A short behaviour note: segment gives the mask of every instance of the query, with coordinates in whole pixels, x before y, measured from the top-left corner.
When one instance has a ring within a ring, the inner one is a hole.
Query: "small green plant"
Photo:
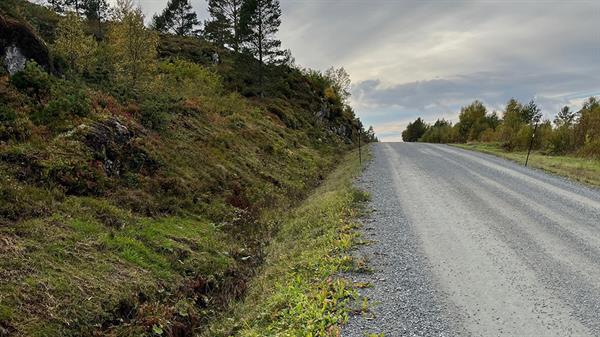
[[[167,98],[160,98],[149,99],[151,98],[145,100],[140,107],[141,113],[140,120],[142,124],[146,127],[157,131],[161,131],[165,129],[168,124],[170,120],[170,116],[168,112],[173,108],[173,104]]]
[[[0,141],[9,141],[7,140],[23,141],[29,138],[33,126],[28,118],[23,113],[19,113],[9,107],[4,105],[0,105]]]
[[[596,139],[598,140],[591,141],[587,143],[579,150],[579,154],[582,156],[595,159],[600,161],[600,139]]]
[[[46,215],[48,212],[53,199],[52,193],[41,189],[22,185],[15,181],[3,178],[3,182],[0,186],[0,220],[18,220],[26,218]]]
[[[53,82],[51,76],[40,66],[34,61],[28,61],[25,66],[24,70],[21,71],[12,76],[10,81],[12,85],[22,92],[33,95],[39,99],[40,97],[49,93]]]
[[[222,89],[222,84],[220,76],[211,70],[201,65],[191,62],[183,60],[176,60],[161,63],[158,68],[158,80],[153,83],[160,86],[155,90],[169,90],[172,96],[177,97],[183,97],[188,98],[200,96],[210,96],[220,93]]]
[[[91,108],[90,101],[84,90],[78,90],[68,91],[58,90],[57,94],[52,96],[56,97],[48,103],[45,107],[36,113],[34,121],[39,124],[44,124],[57,127],[60,126],[68,119],[75,116],[84,117],[88,115]]]

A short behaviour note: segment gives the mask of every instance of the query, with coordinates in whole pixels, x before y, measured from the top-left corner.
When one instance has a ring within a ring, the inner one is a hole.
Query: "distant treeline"
[[[419,118],[408,125],[402,136],[403,140],[407,142],[450,143],[483,142],[498,142],[504,148],[509,151],[526,149],[530,144],[534,131],[533,148],[552,154],[562,154],[573,153],[583,156],[600,158],[600,101],[594,97],[590,97],[579,111],[574,111],[566,106],[559,111],[553,121],[543,120],[541,110],[534,101],[524,104],[512,98],[506,105],[501,117],[497,112],[489,112],[482,102],[476,101],[460,110],[459,123],[453,124],[443,119],[438,119],[432,126]]]

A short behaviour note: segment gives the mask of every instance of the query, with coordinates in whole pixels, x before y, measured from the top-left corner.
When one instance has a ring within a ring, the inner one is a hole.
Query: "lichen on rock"
[[[31,26],[18,20],[0,14],[0,56],[1,66],[7,70],[11,75],[23,69],[24,65],[27,60],[34,60],[48,71],[54,72],[53,64],[49,52],[48,48],[43,40],[39,37]]]
[[[9,74],[12,75],[24,69],[27,59],[16,45],[12,45],[5,49],[4,58],[3,56],[5,66]]]

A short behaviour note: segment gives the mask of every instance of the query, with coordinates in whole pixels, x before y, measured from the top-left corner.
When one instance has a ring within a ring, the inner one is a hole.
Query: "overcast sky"
[[[429,121],[442,117],[455,120],[460,107],[478,98],[492,109],[501,110],[505,102],[512,97],[525,101],[535,98],[548,116],[553,116],[563,104],[579,108],[584,98],[600,94],[600,0],[310,0],[281,0],[283,19],[280,36],[285,48],[291,49],[299,65],[322,70],[332,65],[346,67],[353,80],[352,105],[365,124],[374,126],[379,137],[386,141],[400,140],[400,133],[408,122],[420,116]],[[167,0],[138,0],[148,17],[165,6]],[[206,0],[192,0],[201,18],[206,18]]]

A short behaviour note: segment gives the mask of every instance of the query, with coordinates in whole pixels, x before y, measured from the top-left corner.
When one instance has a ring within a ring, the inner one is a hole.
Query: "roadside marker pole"
[[[538,122],[536,122],[533,133],[531,139],[529,147],[525,164],[525,167],[528,167],[528,163],[529,159],[533,144],[535,136],[538,126]]]
[[[359,127],[358,132],[358,137],[359,153],[359,162],[361,166],[362,164],[362,157],[361,140],[361,131]]]

